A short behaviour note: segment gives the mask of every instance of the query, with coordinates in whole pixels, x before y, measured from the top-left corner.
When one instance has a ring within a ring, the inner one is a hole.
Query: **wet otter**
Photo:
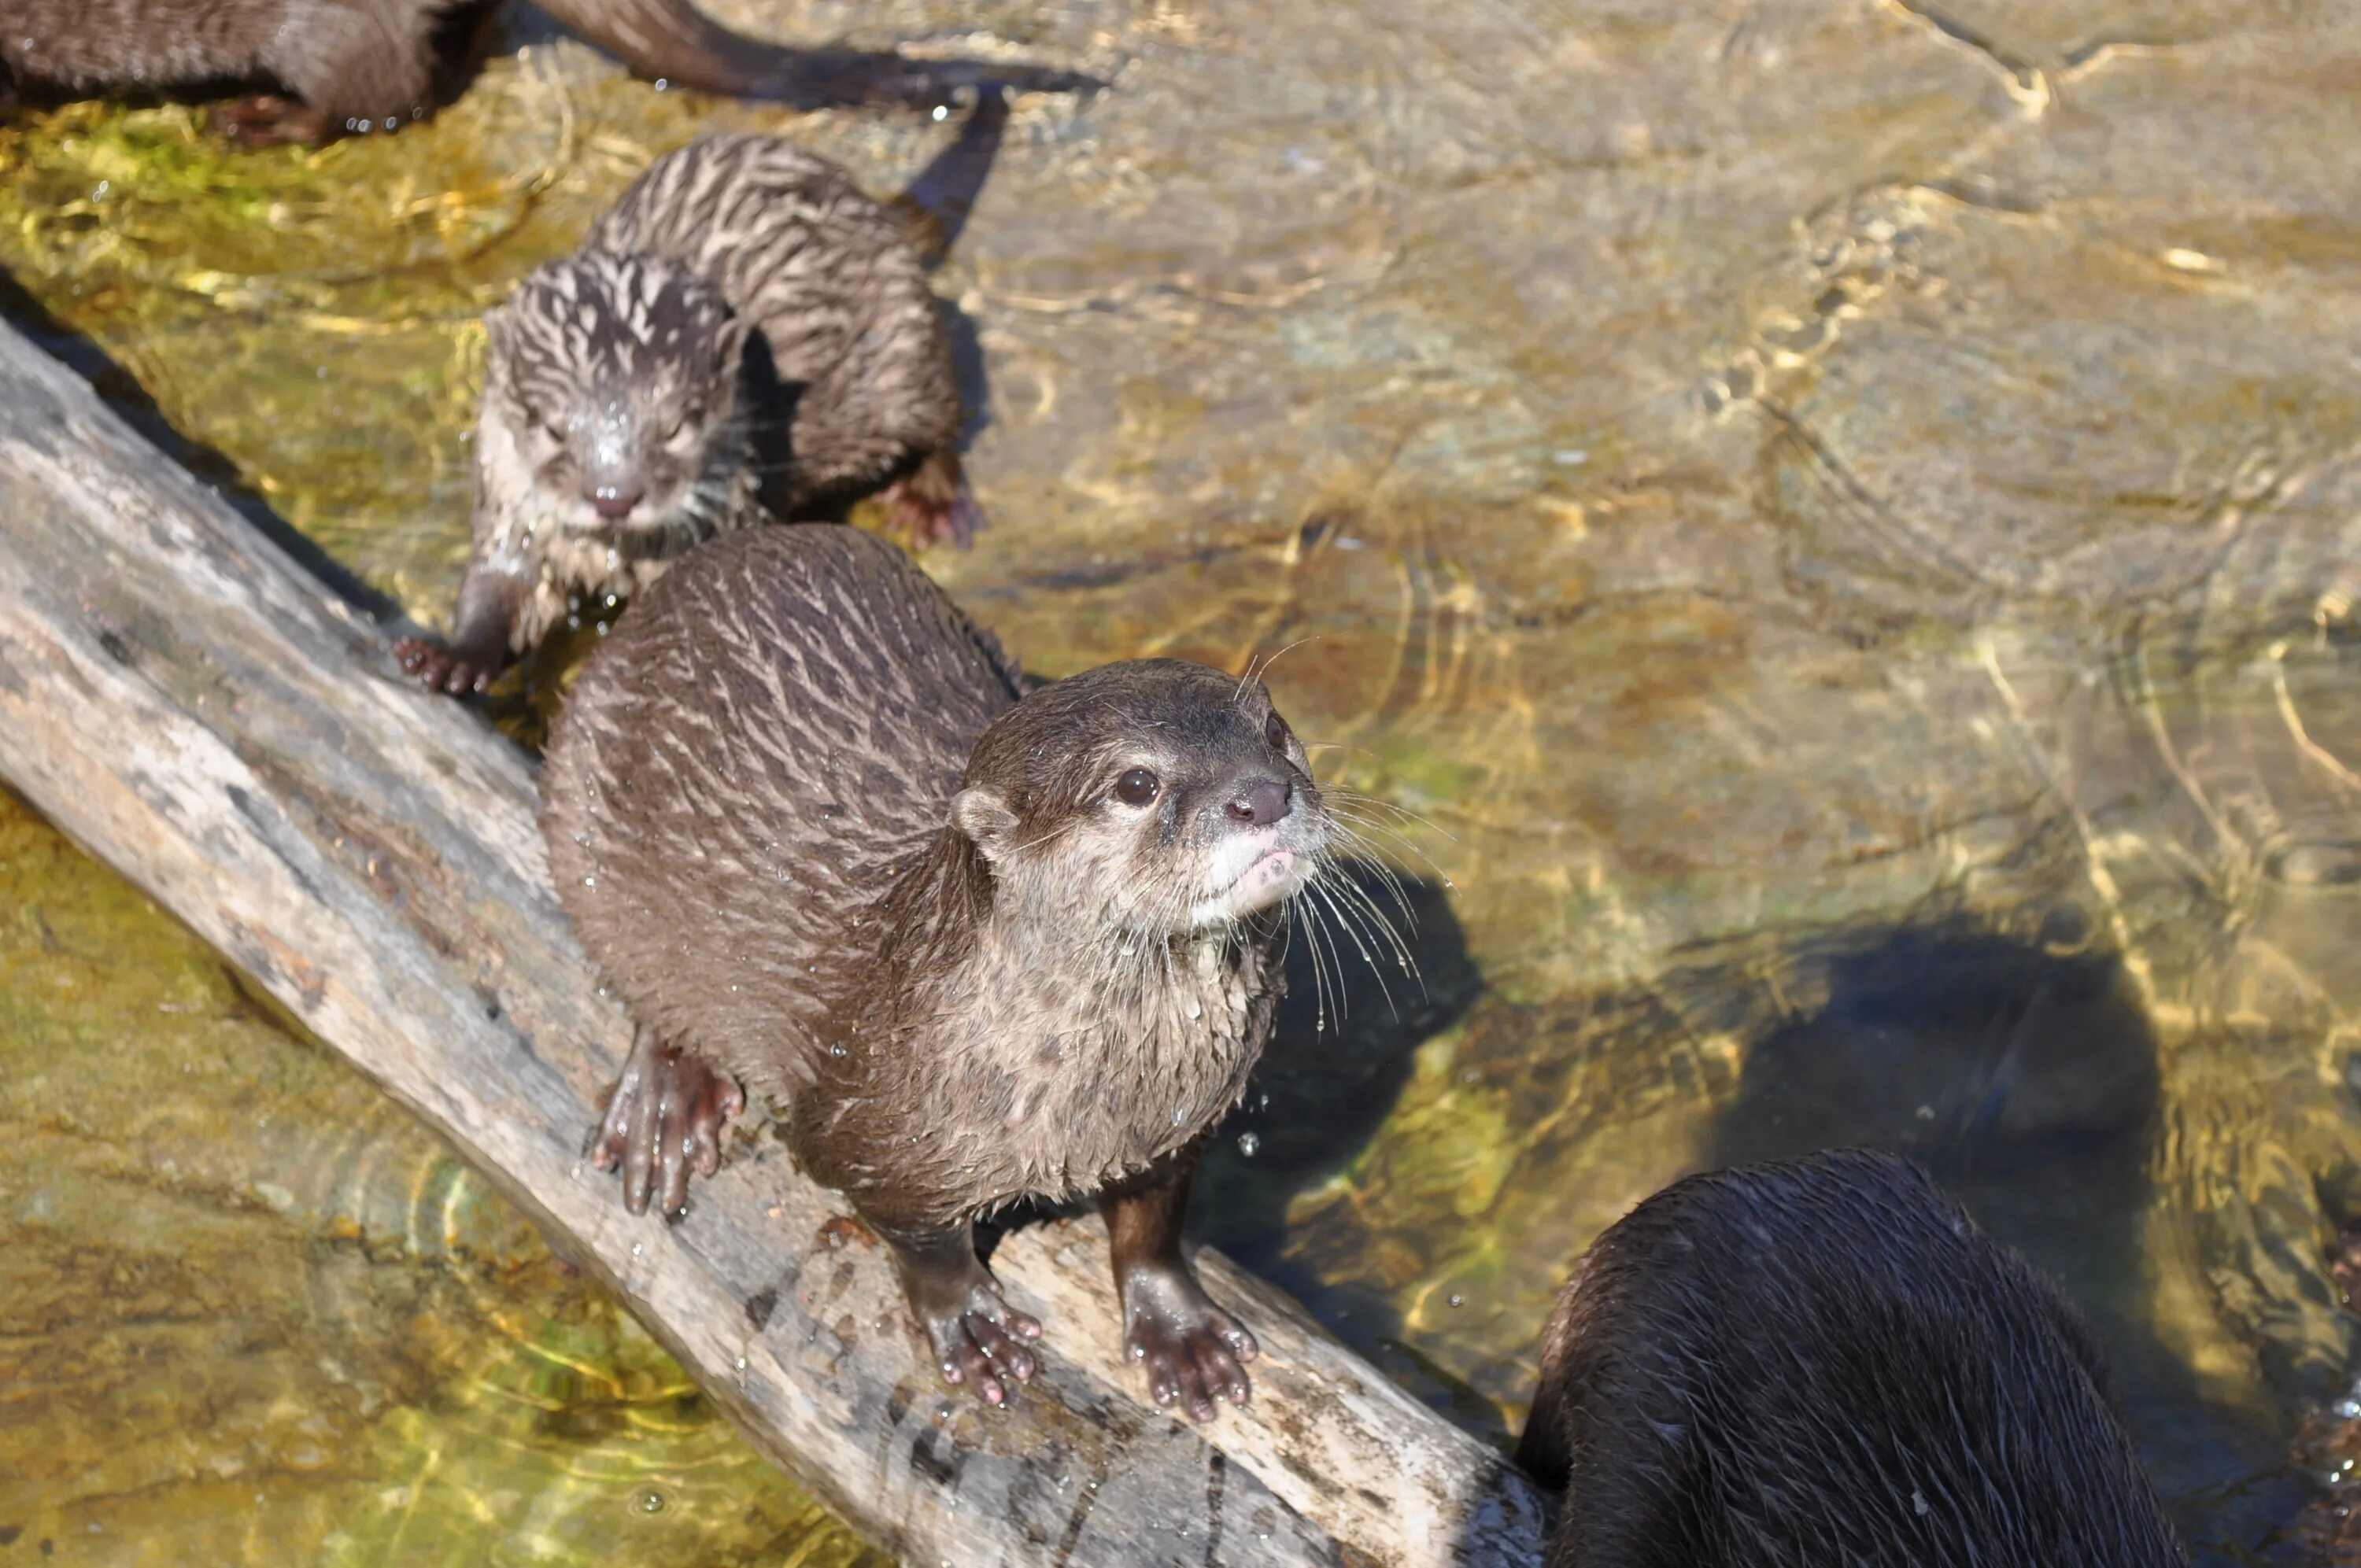
[[[691,1168],[713,1169],[720,1124],[745,1090],[784,1099],[789,1143],[812,1176],[841,1191],[894,1251],[907,1296],[945,1376],[998,1403],[1005,1378],[1030,1376],[1036,1322],[1008,1307],[974,1252],[972,1220],[1020,1199],[1098,1197],[1109,1225],[1130,1354],[1147,1365],[1155,1398],[1208,1417],[1218,1396],[1245,1399],[1253,1337],[1203,1294],[1177,1245],[1201,1139],[1239,1096],[1268,1035],[1281,981],[1275,946],[1282,902],[1325,869],[1328,811],[1299,743],[1258,682],[1168,659],[1111,664],[1027,691],[999,651],[892,544],[837,524],[741,532],[702,547],[655,585],[588,663],[555,729],[542,776],[542,821],[558,894],[584,947],[641,1029],[592,1150],[597,1164],[623,1166],[627,1205],[679,1210]]]
[[[1545,1333],[1540,1393],[1518,1458],[1539,1480],[1565,1487],[1552,1566],[1866,1568],[2054,1568],[2055,1564],[2180,1565],[2186,1561],[2103,1389],[2098,1354],[2070,1308],[2035,1269],[1987,1239],[1919,1168],[1883,1154],[1852,1150],[1689,1178],[1653,1196],[1603,1234],[1584,1257]]]
[[[730,134],[705,137],[653,162],[593,227],[577,253],[540,267],[487,319],[489,355],[475,442],[474,554],[459,590],[448,647],[412,638],[397,645],[403,666],[436,690],[483,691],[509,657],[534,648],[577,598],[628,598],[701,540],[763,521],[829,516],[881,489],[898,525],[917,539],[966,539],[980,521],[956,452],[963,418],[949,337],[908,224],[862,193],[841,169],[779,137]],[[984,93],[957,140],[913,183],[913,192],[946,184],[945,168],[967,169],[979,186],[1006,118],[999,94]]]
[[[343,132],[393,129],[430,112],[442,39],[460,30],[454,22],[489,11],[486,0],[11,0],[0,29],[0,89],[10,75],[80,93],[269,79],[292,91],[298,103],[261,94],[227,106],[220,117],[225,131],[247,142],[318,141]],[[798,49],[748,39],[719,26],[681,0],[540,0],[544,10],[642,75],[691,88],[806,106],[891,103],[934,107],[961,91],[997,84],[1019,90],[1075,91],[1094,84],[1075,73],[967,60],[921,60],[893,53],[835,49]]]

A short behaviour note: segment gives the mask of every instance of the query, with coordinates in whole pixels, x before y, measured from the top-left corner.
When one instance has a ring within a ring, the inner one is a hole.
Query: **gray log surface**
[[[763,1451],[859,1530],[914,1563],[1535,1564],[1542,1509],[1521,1475],[1321,1332],[1290,1299],[1207,1252],[1206,1282],[1260,1337],[1255,1404],[1197,1431],[1145,1403],[1137,1373],[1123,1365],[1104,1235],[1094,1222],[1040,1225],[1010,1237],[994,1260],[1013,1301],[1044,1319],[1045,1370],[1003,1413],[950,1398],[916,1353],[886,1261],[768,1138],[741,1145],[679,1226],[631,1217],[580,1150],[630,1036],[620,1008],[601,997],[547,887],[529,757],[470,711],[412,689],[390,664],[385,635],[98,400],[83,381],[0,323],[0,773],[69,834],[190,925],[493,1179],[576,1259],[600,1271]]]

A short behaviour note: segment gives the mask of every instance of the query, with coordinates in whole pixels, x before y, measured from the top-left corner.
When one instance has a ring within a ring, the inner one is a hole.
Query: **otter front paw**
[[[231,141],[247,147],[291,145],[319,147],[330,138],[330,127],[322,111],[275,94],[257,93],[217,105],[211,117],[217,131]]]
[[[419,679],[428,690],[457,696],[486,691],[498,673],[498,666],[472,662],[461,653],[422,637],[404,637],[394,643],[394,654],[404,672]]]
[[[997,1288],[979,1268],[980,1278],[968,1288],[965,1304],[951,1311],[921,1313],[920,1322],[929,1341],[936,1365],[948,1383],[971,1387],[988,1405],[1000,1406],[1007,1397],[1003,1376],[1027,1381],[1037,1370],[1037,1359],[1022,1342],[1038,1339],[1042,1330],[1038,1321],[1007,1305]]]
[[[721,1133],[729,1118],[744,1108],[743,1093],[734,1080],[693,1054],[653,1046],[642,1032],[611,1092],[606,1113],[588,1151],[591,1165],[600,1170],[622,1169],[624,1203],[630,1213],[643,1213],[660,1189],[659,1212],[675,1220],[685,1213],[690,1170],[710,1177],[719,1168]]]
[[[917,474],[887,487],[879,496],[887,510],[889,531],[908,541],[914,551],[944,542],[964,549],[971,547],[976,533],[984,526],[984,517],[965,481],[955,478],[946,483],[925,468]]]
[[[1211,1300],[1185,1266],[1163,1266],[1137,1267],[1123,1282],[1121,1292],[1126,1320],[1125,1349],[1129,1359],[1146,1366],[1152,1398],[1159,1407],[1177,1404],[1197,1421],[1212,1419],[1217,1397],[1243,1406],[1249,1398],[1252,1386],[1244,1367],[1259,1351],[1251,1332]]]

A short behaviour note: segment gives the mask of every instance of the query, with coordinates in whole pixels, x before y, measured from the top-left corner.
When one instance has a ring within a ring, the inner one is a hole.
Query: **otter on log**
[[[785,1100],[788,1143],[812,1177],[840,1190],[890,1248],[942,1376],[995,1403],[1033,1370],[1038,1322],[1007,1306],[974,1249],[972,1221],[1021,1200],[1097,1197],[1108,1221],[1130,1356],[1146,1364],[1154,1398],[1210,1418],[1217,1397],[1246,1400],[1254,1338],[1202,1290],[1178,1241],[1200,1143],[1245,1090],[1282,987],[1277,947],[1285,901],[1326,872],[1332,824],[1302,748],[1257,681],[1170,659],[1110,664],[1021,694],[1016,670],[901,550],[856,530],[827,524],[742,532],[701,548],[655,585],[588,663],[555,727],[541,779],[542,823],[558,894],[586,950],[640,1029],[591,1151],[601,1168],[622,1165],[627,1206],[680,1212],[691,1168],[714,1169],[721,1124],[747,1091]]]
[[[1918,1168],[1881,1153],[1849,1150],[1689,1178],[1652,1197],[1600,1236],[1580,1264],[1545,1332],[1539,1394],[1517,1458],[1532,1475],[1565,1493],[1550,1568],[2054,1568],[2065,1564],[2177,1568],[2187,1562],[2103,1390],[2099,1355],[2071,1309],[2038,1272],[1993,1243]]]
[[[394,129],[431,113],[443,40],[464,35],[466,16],[489,15],[489,0],[9,0],[0,33],[0,90],[11,76],[81,93],[269,80],[293,93],[296,101],[261,93],[225,104],[216,118],[225,132],[247,143],[318,142],[341,134]],[[689,88],[806,107],[890,104],[935,108],[967,90],[1084,91],[1098,83],[1076,72],[974,60],[915,59],[890,51],[793,48],[753,40],[723,28],[682,0],[538,0],[544,11],[642,76]]]
[[[864,196],[842,170],[780,137],[715,134],[656,159],[592,228],[578,252],[540,267],[488,318],[489,358],[475,440],[474,544],[447,646],[412,637],[396,644],[401,665],[434,690],[482,692],[508,660],[535,648],[578,598],[613,602],[635,594],[702,540],[761,522],[837,516],[854,499],[881,490],[897,526],[918,542],[968,539],[981,522],[956,450],[963,418],[950,341],[907,220]],[[944,169],[969,170],[965,183],[979,186],[1006,120],[1002,97],[984,93],[960,135],[912,187],[942,186]]]

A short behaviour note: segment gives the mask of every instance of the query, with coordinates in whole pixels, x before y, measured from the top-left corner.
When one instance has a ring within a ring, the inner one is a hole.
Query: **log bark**
[[[1035,1226],[1007,1239],[994,1261],[1014,1301],[1045,1320],[1045,1371],[1001,1413],[950,1398],[916,1353],[885,1260],[770,1139],[743,1146],[677,1226],[631,1217],[580,1151],[630,1033],[619,1007],[600,996],[546,884],[530,758],[469,710],[413,690],[391,665],[385,634],[99,401],[82,380],[0,324],[0,773],[69,834],[176,914],[498,1182],[572,1257],[601,1272],[760,1447],[854,1526],[909,1562],[933,1563],[1529,1564],[1540,1561],[1542,1513],[1530,1486],[1495,1453],[1413,1401],[1309,1322],[1299,1307],[1208,1253],[1200,1266],[1262,1340],[1255,1404],[1197,1431],[1145,1403],[1136,1372],[1123,1365],[1104,1236],[1093,1220]]]

